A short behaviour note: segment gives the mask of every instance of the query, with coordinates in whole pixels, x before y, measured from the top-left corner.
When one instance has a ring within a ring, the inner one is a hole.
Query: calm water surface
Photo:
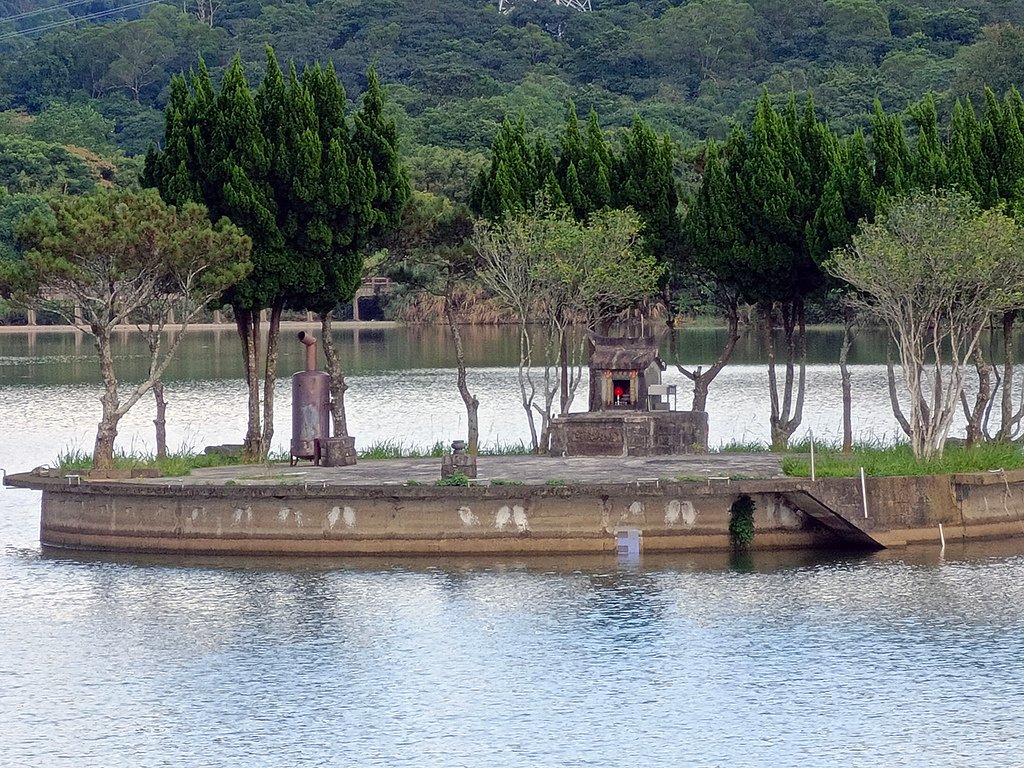
[[[872,556],[791,555],[645,557],[637,564],[608,559],[351,561],[86,557],[39,551],[37,494],[0,489],[0,766],[790,766],[1020,766],[1024,752],[1024,544],[930,548]],[[90,348],[69,340],[35,341],[34,363],[26,362],[27,340],[0,336],[0,466],[14,471],[50,461],[72,440],[86,448],[97,418]],[[451,373],[430,346],[440,339],[399,331],[349,349],[353,430],[361,441],[448,439],[459,425]],[[241,384],[231,335],[217,341],[202,336],[170,381],[174,438],[197,445],[238,440]],[[518,440],[525,433],[509,383],[514,346],[498,335],[477,340],[478,385],[492,439]],[[722,440],[758,435],[764,371],[749,358],[716,387],[712,427],[735,418]],[[885,399],[868,397],[880,367],[866,360],[854,372],[866,401],[861,423],[879,428]],[[121,441],[148,441],[150,413],[139,410],[122,430]],[[828,397],[814,399],[808,419],[822,429],[836,418]],[[824,387],[835,375],[823,358],[811,372]],[[279,438],[288,436],[287,398],[280,402]],[[284,368],[300,366],[298,349]]]

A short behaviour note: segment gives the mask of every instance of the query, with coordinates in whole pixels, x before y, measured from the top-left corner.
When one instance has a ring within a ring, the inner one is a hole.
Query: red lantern
[[[623,388],[620,386],[616,386],[614,390],[615,398],[619,398],[623,396],[624,392]]]

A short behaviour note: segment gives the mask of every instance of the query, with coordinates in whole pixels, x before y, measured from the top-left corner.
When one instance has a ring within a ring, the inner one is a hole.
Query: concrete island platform
[[[777,455],[716,453],[651,457],[478,457],[478,478],[468,486],[438,486],[441,459],[361,460],[353,466],[331,468],[302,464],[245,465],[199,470],[187,477],[88,476],[44,468],[5,477],[6,485],[42,491],[40,539],[45,547],[118,552],[346,556],[368,555],[557,554],[614,553],[630,546],[645,552],[719,551],[731,549],[729,526],[732,505],[744,494],[755,502],[753,550],[854,547],[875,549],[917,542],[1024,537],[1024,470],[940,476],[810,479],[785,477]]]

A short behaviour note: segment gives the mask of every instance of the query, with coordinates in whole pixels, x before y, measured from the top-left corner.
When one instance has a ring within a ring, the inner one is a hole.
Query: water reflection
[[[726,554],[648,555],[626,569],[613,557],[420,560],[352,559],[193,558],[5,553],[0,559],[0,587],[5,600],[0,715],[5,721],[4,764],[37,764],[40,753],[70,765],[202,764],[495,765],[605,764],[607,756],[642,749],[645,765],[884,764],[914,764],[922,753],[935,765],[1011,764],[1020,746],[1021,679],[1016,657],[1024,621],[1024,558],[1018,543],[938,547],[872,554],[753,553],[740,569]]]
[[[185,558],[39,551],[37,493],[7,489],[0,492],[0,760],[3,766],[272,765],[307,766],[541,766],[635,764],[647,766],[906,765],[1018,765],[1024,742],[1024,542],[946,543],[867,554],[789,552],[647,555],[625,564],[614,556],[511,558]],[[91,349],[66,334],[29,340],[0,334],[0,466],[19,469],[48,461],[75,434],[86,444],[98,416]],[[455,430],[460,406],[444,361],[444,332],[373,330],[351,336],[351,418],[360,441],[393,437],[422,443]],[[244,395],[231,331],[197,336],[171,388],[177,439],[224,443],[242,431]],[[507,438],[523,427],[510,378],[515,351],[504,329],[489,329],[473,342],[486,431]],[[713,395],[713,430],[739,437],[763,421],[763,368],[753,363],[728,368]],[[861,428],[877,427],[885,406],[880,365],[855,368]],[[808,424],[837,422],[838,390],[831,367],[812,368]],[[124,422],[125,445],[149,435],[151,415],[142,409]],[[686,353],[698,359],[715,345],[696,332]],[[298,350],[287,350],[284,370],[301,364]],[[827,333],[815,355],[830,351]],[[135,365],[132,341],[122,347]]]
[[[347,372],[355,373],[453,367],[454,356],[447,330],[440,326],[386,326],[378,328],[339,327],[335,334]],[[29,382],[38,384],[94,382],[100,380],[91,339],[82,333],[39,331],[0,334],[0,385]],[[234,378],[242,375],[240,351],[234,327],[226,326],[218,330],[196,330],[188,333],[165,378],[169,381]],[[474,326],[463,329],[469,367],[506,367],[516,365],[519,355],[517,330],[509,326]],[[663,339],[663,357],[671,363],[707,364],[716,359],[724,340],[724,328],[688,328],[678,331],[674,345],[668,334]],[[126,380],[137,380],[147,372],[148,350],[137,333],[126,331],[114,335],[121,375]],[[835,365],[842,333],[833,327],[808,331],[808,359],[811,364]],[[851,365],[884,363],[884,334],[864,331],[851,353]],[[743,336],[735,351],[733,362],[740,365],[758,364],[765,360],[762,335],[750,332]],[[292,329],[281,332],[280,369],[284,375],[303,368],[303,349],[297,344],[288,344]]]

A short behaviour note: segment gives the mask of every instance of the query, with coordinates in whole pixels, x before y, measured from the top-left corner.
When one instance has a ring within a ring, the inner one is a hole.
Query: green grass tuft
[[[765,443],[750,441],[745,442],[735,441],[731,441],[721,445],[717,450],[718,453],[763,453],[770,452],[770,447]]]
[[[365,448],[357,451],[358,458],[363,459],[387,459],[406,458],[410,456],[410,448],[406,446],[403,442],[397,440],[390,439],[379,441],[371,444]]]
[[[158,468],[164,477],[188,476],[193,470],[203,468],[236,465],[240,463],[239,458],[217,454],[194,453],[190,448],[183,446],[177,450],[171,452],[164,458],[158,459],[154,453],[128,454],[121,450],[114,453],[113,469]],[[78,448],[68,448],[58,454],[55,463],[61,470],[88,470],[93,468],[92,455]]]
[[[468,487],[469,483],[469,479],[467,475],[457,470],[446,478],[442,478],[434,483],[438,486],[455,487]]]
[[[514,443],[503,443],[497,440],[493,445],[485,446],[480,449],[480,455],[495,456],[515,456],[532,455],[532,450],[521,441]]]
[[[876,445],[857,445],[849,455],[832,448],[815,444],[815,470],[817,478],[858,476],[862,466],[868,476],[916,476],[1024,468],[1024,454],[1018,446],[1006,443],[985,443],[968,448],[957,444],[948,444],[943,455],[928,461],[917,461],[908,444],[899,444],[883,447]],[[783,459],[783,471],[787,476],[810,477],[810,454],[786,455]]]
[[[401,440],[387,439],[372,444],[358,452],[358,457],[364,459],[438,458],[451,453],[451,444],[439,440],[429,447],[425,447],[413,444],[407,444]],[[494,456],[507,456],[528,455],[532,454],[529,448],[521,442],[511,443],[503,443],[499,441],[492,445],[483,447],[479,450],[479,455]]]

